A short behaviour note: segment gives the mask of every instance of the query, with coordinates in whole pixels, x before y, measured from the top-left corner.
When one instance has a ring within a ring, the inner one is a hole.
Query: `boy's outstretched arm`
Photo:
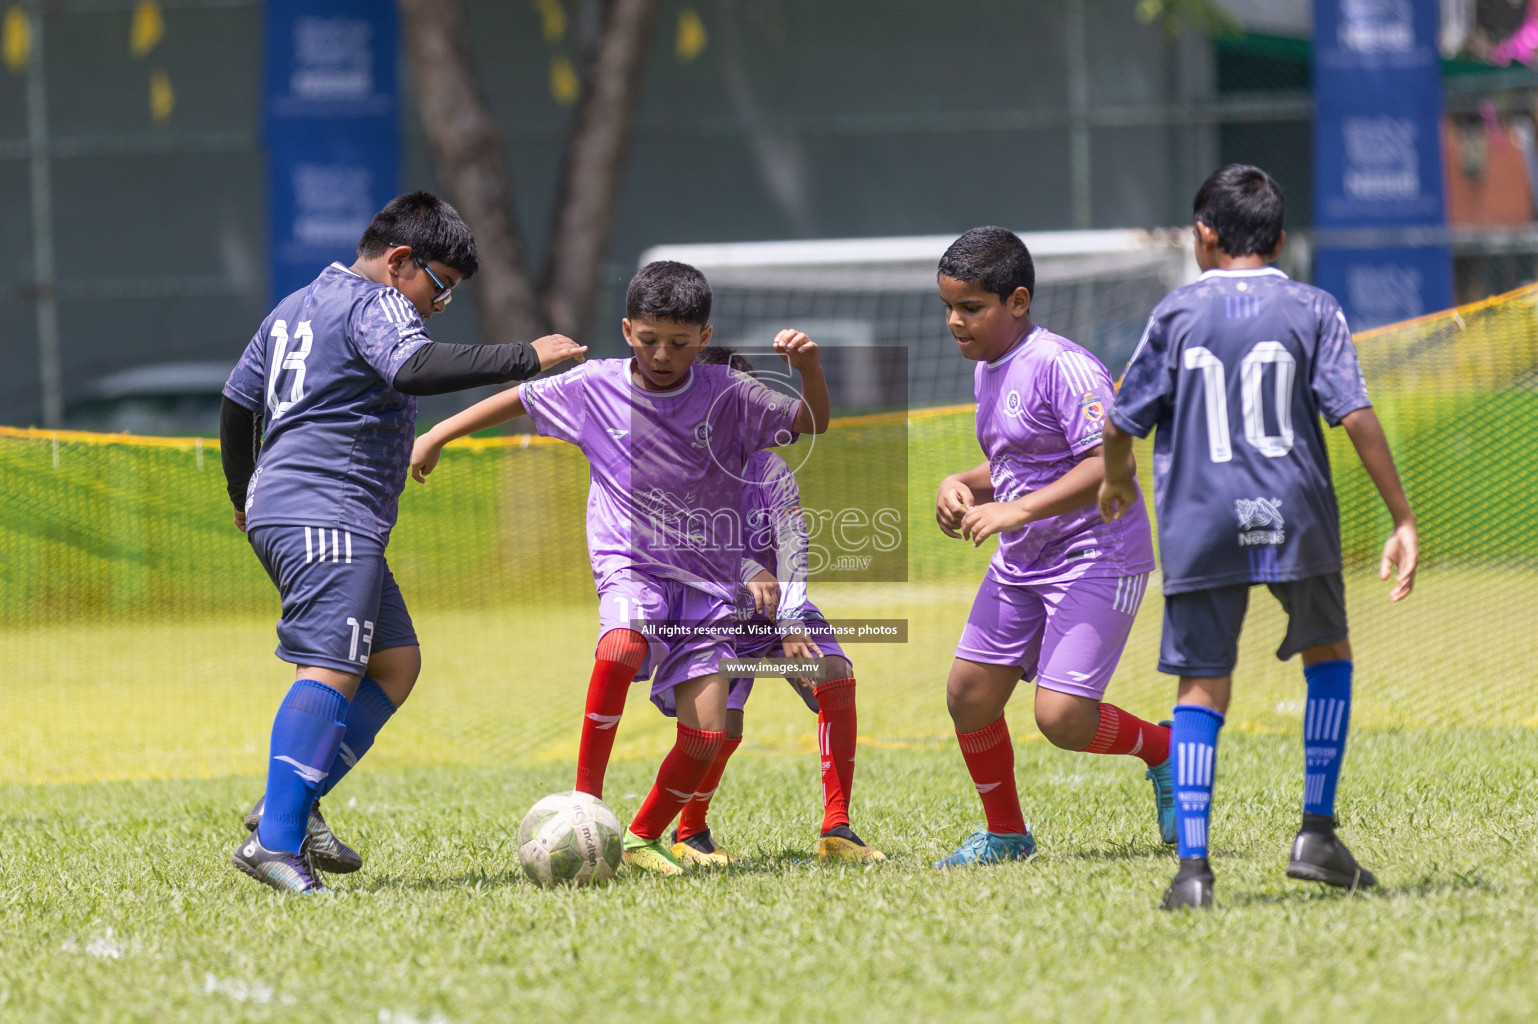
[[[569,358],[582,362],[587,349],[564,335],[548,335],[531,342],[485,345],[469,345],[439,342],[424,346],[402,364],[395,376],[393,386],[403,394],[422,396],[442,394],[483,386],[524,380]]]
[[[1104,465],[1104,477],[1099,487],[1098,506],[1102,519],[1107,522],[1119,519],[1139,499],[1134,479],[1135,464],[1132,452],[1132,436],[1108,417],[1103,427],[1102,438]]]
[[[1385,545],[1380,564],[1380,579],[1389,580],[1393,566],[1397,568],[1396,584],[1390,594],[1391,600],[1397,602],[1408,596],[1413,588],[1418,561],[1418,535],[1415,518],[1403,489],[1380,422],[1371,407],[1364,407],[1347,414],[1341,421],[1363,465],[1379,492],[1394,520],[1394,530]]]
[[[831,402],[817,344],[804,333],[793,329],[779,331],[774,340],[774,349],[786,357],[789,365],[799,373],[802,379],[802,400],[791,429],[798,434],[821,434],[827,430],[830,418]]]
[[[512,387],[478,403],[437,424],[417,439],[413,447],[409,474],[420,483],[436,466],[443,446],[450,441],[487,428],[508,422],[526,413],[519,387]]]

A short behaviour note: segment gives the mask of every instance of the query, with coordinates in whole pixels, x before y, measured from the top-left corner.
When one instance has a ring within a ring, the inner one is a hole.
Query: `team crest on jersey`
[[[695,448],[705,448],[710,444],[711,428],[709,421],[702,421],[695,426],[693,433],[695,438],[690,445]]]
[[[1004,411],[1007,416],[1012,417],[1018,417],[1022,414],[1023,408],[1023,402],[1019,390],[1011,389],[1005,397],[1004,406]]]
[[[1097,393],[1092,391],[1082,394],[1079,403],[1079,407],[1085,419],[1092,423],[1097,424],[1101,423],[1105,417],[1105,406],[1101,396]]]
[[[1233,502],[1239,530],[1238,543],[1243,547],[1262,545],[1279,545],[1285,542],[1285,521],[1280,509],[1282,502],[1280,498],[1237,499]]]

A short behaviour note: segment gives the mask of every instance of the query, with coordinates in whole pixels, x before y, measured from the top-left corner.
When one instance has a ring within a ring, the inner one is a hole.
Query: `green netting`
[[[278,597],[231,519],[214,443],[9,430],[0,432],[0,645],[8,670],[6,713],[0,720],[0,783],[260,772],[271,714],[292,673],[272,656]],[[1367,728],[1538,724],[1538,533],[1524,502],[1538,487],[1538,295],[1538,286],[1467,308],[1361,336],[1357,348],[1420,524],[1424,558],[1417,589],[1407,602],[1391,606],[1375,569],[1390,523],[1342,431],[1331,431],[1359,680],[1353,723]],[[415,694],[370,756],[377,763],[470,762],[573,756],[596,627],[596,606],[583,538],[587,466],[575,448],[538,439],[509,438],[452,445],[428,487],[408,486],[389,557],[417,623],[426,667]],[[951,734],[942,691],[951,653],[989,552],[943,537],[932,523],[933,493],[943,475],[980,461],[968,407],[838,421],[798,471],[807,505],[890,511],[903,525],[903,544],[869,548],[871,563],[814,580],[813,596],[831,617],[907,618],[909,643],[851,647],[861,685],[861,741],[881,745],[946,745]],[[1229,720],[1250,731],[1295,730],[1304,698],[1298,666],[1274,660],[1283,622],[1262,591],[1253,599]],[[1109,696],[1138,714],[1160,715],[1172,702],[1173,680],[1154,671],[1162,608],[1150,593]],[[787,687],[762,680],[748,709],[748,749],[814,749],[815,723]],[[671,729],[635,687],[616,755],[659,755],[671,741]]]

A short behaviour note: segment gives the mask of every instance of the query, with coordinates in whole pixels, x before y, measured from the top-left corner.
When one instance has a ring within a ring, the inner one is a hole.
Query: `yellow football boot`
[[[705,867],[723,866],[737,863],[740,859],[736,854],[715,842],[712,837],[710,831],[708,829],[680,841],[675,842],[671,849],[672,856],[687,868],[691,865]],[[677,829],[673,833],[673,838],[677,840]]]
[[[661,838],[649,840],[636,836],[627,828],[623,838],[622,860],[634,868],[666,876],[680,875],[684,873],[684,868],[667,849]]]
[[[867,864],[884,862],[888,859],[883,853],[867,845],[845,824],[830,830],[819,838],[817,849],[818,860],[826,862],[837,862]]]

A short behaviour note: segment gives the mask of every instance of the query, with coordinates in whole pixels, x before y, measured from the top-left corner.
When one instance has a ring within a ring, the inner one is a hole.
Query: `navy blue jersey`
[[[395,390],[391,383],[402,363],[431,340],[414,306],[399,290],[365,279],[334,262],[307,287],[282,299],[250,342],[224,388],[224,396],[252,410],[262,409],[263,442],[246,498],[247,528],[278,524],[324,526],[365,533],[386,542],[397,517],[397,502],[406,478],[414,436],[416,400]]]
[[[1338,513],[1320,416],[1335,426],[1346,414],[1370,404],[1345,317],[1335,299],[1320,289],[1293,281],[1275,268],[1209,272],[1165,298],[1156,308],[1128,366],[1110,418],[1122,429],[1140,437],[1157,428],[1154,449],[1155,498],[1165,594],[1172,594],[1239,583],[1282,582],[1340,570],[1341,566]]]

